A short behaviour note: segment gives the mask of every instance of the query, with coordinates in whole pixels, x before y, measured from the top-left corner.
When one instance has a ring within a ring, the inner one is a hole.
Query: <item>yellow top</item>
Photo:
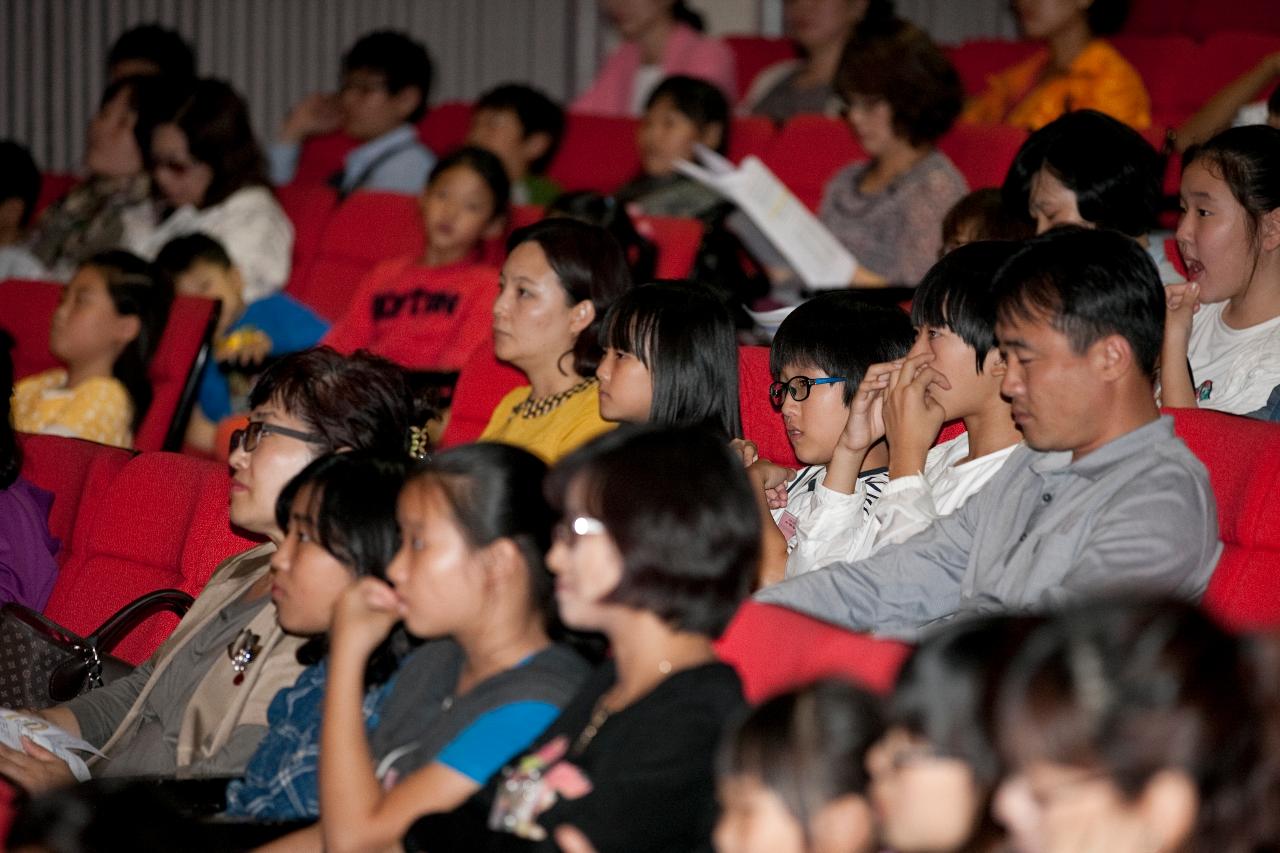
[[[1049,54],[1047,48],[987,79],[987,88],[968,102],[962,118],[966,122],[980,124],[1009,124],[1035,131],[1071,110],[1092,109],[1102,112],[1138,130],[1145,130],[1151,125],[1150,100],[1141,76],[1109,43],[1096,38],[1074,59],[1065,75],[1048,73]]]
[[[97,377],[86,380],[74,389],[66,388],[67,372],[59,367],[21,379],[14,385],[13,418],[15,429],[22,432],[69,436],[125,448],[132,447],[131,423],[133,415],[133,405],[126,389],[117,379],[110,377]]]
[[[594,383],[586,389],[566,399],[558,407],[543,415],[526,419],[512,411],[529,397],[532,388],[527,385],[518,387],[509,392],[497,405],[479,440],[502,442],[526,449],[551,464],[595,437],[614,428],[616,424],[602,420],[599,414],[598,385]]]

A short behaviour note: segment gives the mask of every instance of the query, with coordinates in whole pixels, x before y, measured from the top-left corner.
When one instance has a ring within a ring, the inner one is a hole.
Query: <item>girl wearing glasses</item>
[[[160,196],[156,204],[130,211],[125,223],[125,245],[149,259],[174,237],[202,231],[220,241],[243,276],[245,301],[253,302],[282,289],[290,273],[293,227],[268,188],[263,155],[253,135],[245,102],[230,86],[221,80],[203,79],[195,82],[191,91],[168,120],[157,125],[151,136],[150,173]]]
[[[317,456],[336,450],[368,450],[388,457],[404,453],[406,435],[417,414],[404,372],[390,363],[365,354],[346,356],[321,348],[284,357],[262,375],[251,396],[250,428],[234,437],[230,460],[230,522],[238,528],[269,541],[227,559],[216,570],[165,646],[128,676],[41,714],[100,748],[110,760],[92,762],[94,774],[116,776],[239,776],[265,733],[269,703],[279,690],[294,684],[301,670],[296,654],[305,639],[287,635],[278,624],[269,565],[277,544],[286,538],[275,514],[282,488]],[[66,765],[55,757],[6,752],[6,776],[28,790],[42,790],[71,780]]]
[[[408,849],[500,851],[559,850],[552,836],[559,825],[573,825],[599,850],[655,851],[708,849],[716,814],[713,757],[726,722],[743,707],[740,681],[731,667],[716,661],[712,646],[749,588],[760,544],[754,499],[740,463],[721,438],[701,429],[627,426],[582,448],[553,470],[547,488],[563,519],[548,557],[562,618],[572,628],[603,633],[612,647],[612,659],[597,670],[548,731],[455,813],[419,822],[407,840]]]

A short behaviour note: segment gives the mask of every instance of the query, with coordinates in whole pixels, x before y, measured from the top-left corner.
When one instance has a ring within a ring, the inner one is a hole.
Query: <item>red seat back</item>
[[[1159,34],[1184,34],[1191,6],[1196,2],[1203,2],[1203,0],[1133,0],[1129,14],[1126,19],[1124,27],[1124,34],[1161,35]]]
[[[739,100],[748,92],[756,76],[770,65],[796,57],[796,47],[790,39],[749,35],[726,36],[723,40],[733,54],[737,87],[736,95]]]
[[[1252,68],[1266,56],[1280,50],[1280,33],[1275,24],[1268,30],[1232,32],[1222,32],[1210,35],[1199,49],[1193,67],[1188,69],[1186,98],[1196,99],[1197,107],[1233,80]],[[1275,85],[1273,80],[1267,83],[1262,90],[1254,93],[1255,98],[1265,98]]]
[[[703,234],[703,224],[697,219],[672,217],[638,216],[634,225],[641,235],[654,242],[658,250],[655,277],[661,279],[683,279],[689,277]]]
[[[321,248],[325,230],[338,204],[336,191],[325,184],[301,183],[295,182],[276,188],[275,193],[278,201],[293,225],[295,235],[292,253],[290,287],[296,282],[303,281],[309,273],[310,266]]]
[[[48,350],[48,343],[51,319],[61,297],[62,287],[58,283],[21,279],[0,280],[0,304],[5,307],[0,313],[0,326],[10,333],[15,343],[12,353],[15,380],[55,367],[59,363]]]
[[[437,156],[441,156],[462,145],[465,141],[469,130],[473,108],[470,103],[457,101],[440,104],[431,108],[418,124],[418,134],[423,143]]]
[[[448,423],[439,443],[442,448],[468,443],[478,438],[488,424],[495,408],[502,398],[514,388],[527,383],[526,377],[517,369],[496,359],[491,340],[475,347],[470,358],[460,371],[453,395]]]
[[[636,144],[637,120],[633,118],[570,113],[566,118],[566,133],[562,144],[548,171],[548,175],[566,191],[593,190],[604,193],[612,193],[629,180],[639,174],[641,166]]]
[[[768,395],[768,389],[773,380],[769,365],[769,348],[762,346],[739,346],[739,399],[744,437],[755,443],[760,455],[780,465],[796,468],[801,467],[787,438],[780,413],[773,407]]]
[[[292,183],[324,185],[333,174],[343,169],[346,155],[360,145],[359,141],[340,131],[308,138],[302,145]]]
[[[54,202],[60,199],[78,184],[81,180],[79,176],[71,174],[52,172],[46,172],[41,175],[41,184],[35,207],[32,213],[33,223],[43,210]]]
[[[1188,11],[1185,25],[1187,33],[1197,39],[1207,39],[1224,32],[1280,34],[1280,17],[1274,0],[1232,0],[1228,3],[1216,2],[1209,0],[1193,0]]]
[[[846,122],[817,115],[799,115],[788,121],[773,139],[761,159],[794,194],[813,211],[818,209],[826,183],[843,167],[855,161],[868,159]]]
[[[1203,73],[1196,58],[1201,49],[1193,40],[1184,35],[1119,35],[1111,39],[1112,43],[1140,74],[1150,97],[1153,125],[1160,130],[1180,123],[1203,104],[1207,98],[1195,79]]]
[[[1025,141],[1027,134],[1023,129],[1004,125],[979,126],[964,124],[958,124],[939,141],[939,148],[953,163],[962,174],[971,189],[1000,186],[1021,145]]]
[[[729,159],[736,163],[750,154],[762,158],[777,133],[777,129],[771,120],[762,116],[745,116],[733,118],[727,151]]]
[[[988,78],[1025,59],[1040,48],[1036,42],[989,39],[975,39],[953,46],[945,47],[944,51],[956,68],[966,93],[973,94],[983,91],[986,87]]]

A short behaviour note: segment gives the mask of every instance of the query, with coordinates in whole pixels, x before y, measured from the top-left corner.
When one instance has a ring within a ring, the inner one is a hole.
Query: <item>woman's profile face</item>
[[[265,535],[279,541],[285,536],[276,524],[275,507],[279,495],[284,486],[318,455],[320,449],[316,444],[268,429],[262,433],[252,451],[247,451],[243,440],[230,451],[229,460],[231,471],[230,500],[230,516],[233,524],[251,532]],[[250,421],[310,434],[312,428],[303,420],[289,411],[277,400],[273,399],[251,410]]]
[[[502,269],[498,294],[493,306],[493,334],[495,355],[528,373],[538,368],[561,363],[566,371],[571,369],[568,353],[573,349],[578,333],[589,325],[594,316],[594,309],[589,299],[571,306],[565,290],[538,242],[530,241],[519,245],[509,255]]]
[[[110,178],[127,178],[140,174],[144,168],[143,156],[134,133],[137,115],[130,105],[130,91],[125,86],[109,101],[103,104],[91,120],[87,134],[86,167],[92,175]]]
[[[1042,234],[1055,227],[1066,225],[1078,225],[1091,228],[1093,224],[1084,220],[1079,211],[1077,195],[1046,167],[1043,167],[1032,176],[1028,206],[1030,214],[1036,224],[1036,234]]]
[[[555,589],[560,615],[565,624],[578,630],[604,630],[607,626],[607,614],[613,606],[602,601],[617,588],[624,574],[623,556],[600,522],[583,509],[580,480],[575,479],[570,485],[562,521],[556,528],[552,546],[547,557],[548,567],[555,576]]]
[[[169,202],[175,207],[189,205],[202,207],[205,195],[214,177],[212,168],[207,164],[195,159],[190,152],[187,139],[183,131],[174,124],[162,124],[155,129],[152,136],[152,172],[154,179]]]

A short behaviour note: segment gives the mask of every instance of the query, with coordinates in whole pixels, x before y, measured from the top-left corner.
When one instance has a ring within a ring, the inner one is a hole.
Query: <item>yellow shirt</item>
[[[132,402],[123,384],[111,377],[97,377],[86,380],[74,389],[66,389],[67,371],[57,368],[24,378],[15,384],[13,399],[13,419],[15,429],[22,432],[69,436],[125,448],[132,447],[131,423],[133,415]]]
[[[1073,60],[1066,74],[1046,74],[1050,54],[1044,49],[988,79],[987,88],[967,103],[962,120],[979,124],[1009,124],[1035,131],[1071,110],[1092,109],[1102,112],[1138,130],[1146,130],[1151,124],[1150,99],[1141,77],[1128,61],[1105,40],[1095,39]]]
[[[599,415],[598,384],[593,383],[586,389],[570,397],[548,413],[536,417],[524,418],[512,411],[527,399],[532,391],[528,385],[515,388],[499,402],[479,440],[501,442],[526,449],[551,464],[593,438],[614,428],[616,424],[602,420]]]

